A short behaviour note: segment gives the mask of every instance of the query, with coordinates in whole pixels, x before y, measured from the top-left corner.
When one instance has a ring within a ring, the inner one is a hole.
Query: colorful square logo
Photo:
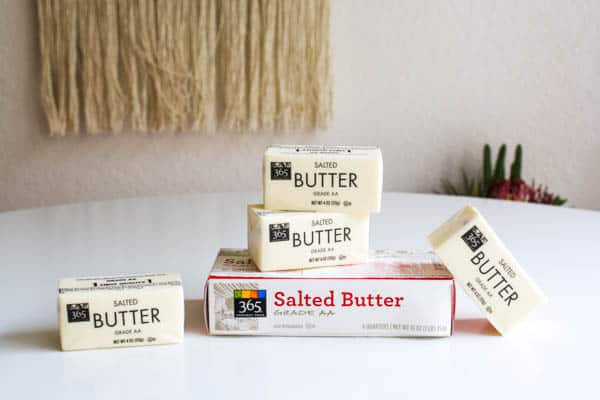
[[[234,314],[235,318],[255,318],[266,317],[267,303],[266,294],[266,290],[247,289],[234,289]]]

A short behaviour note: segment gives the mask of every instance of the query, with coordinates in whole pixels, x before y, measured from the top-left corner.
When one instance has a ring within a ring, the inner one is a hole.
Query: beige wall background
[[[524,177],[549,184],[551,190],[569,198],[569,205],[600,210],[600,2],[594,0],[566,1],[558,0],[498,1],[490,0],[332,1],[332,41],[335,90],[333,125],[326,131],[311,133],[218,134],[210,137],[202,134],[49,138],[38,95],[39,77],[35,1],[0,0],[0,211],[83,201],[189,192],[260,190],[261,154],[268,143],[377,144],[384,151],[384,190],[393,191],[432,192],[444,176],[458,179],[461,167],[474,171],[478,168],[483,143],[524,145]]]

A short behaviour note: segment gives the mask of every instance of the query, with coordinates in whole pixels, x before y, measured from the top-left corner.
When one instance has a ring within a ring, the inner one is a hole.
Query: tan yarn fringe
[[[40,33],[42,101],[52,135],[76,134],[85,130],[89,133],[139,131],[175,132],[185,130],[212,132],[218,128],[241,131],[301,129],[313,129],[326,127],[331,117],[331,84],[329,58],[329,0],[37,0]]]

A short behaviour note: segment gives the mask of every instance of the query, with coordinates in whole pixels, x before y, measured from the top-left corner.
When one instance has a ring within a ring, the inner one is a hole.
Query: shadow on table
[[[60,350],[59,337],[57,329],[39,329],[41,330],[21,331],[10,332],[0,335],[0,343],[8,347],[20,349],[26,349],[51,350],[53,351]]]
[[[11,332],[0,335],[0,344],[5,345],[8,347],[25,349],[60,350],[59,341],[59,337],[57,329],[38,329],[40,330],[22,331]],[[195,300],[185,300],[185,329],[186,333],[195,333],[203,335],[209,335],[204,320],[204,299],[197,299]],[[482,335],[498,336],[500,335],[486,319],[481,318],[479,319],[459,319],[455,320],[454,329],[455,334]]]
[[[476,319],[456,319],[454,325],[454,334],[469,334],[480,335],[501,336],[490,323],[487,319],[483,318]]]
[[[209,335],[204,321],[205,316],[204,313],[204,299],[197,299],[193,300],[187,299],[189,300],[185,300],[185,329],[186,333],[189,332],[198,333],[204,335]]]

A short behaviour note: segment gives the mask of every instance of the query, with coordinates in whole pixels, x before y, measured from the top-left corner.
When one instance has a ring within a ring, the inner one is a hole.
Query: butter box
[[[414,253],[391,251],[372,251],[368,262],[350,266],[288,271],[260,272],[253,263],[246,250],[221,249],[207,280],[205,294],[205,316],[209,333],[215,335],[339,336],[374,336],[443,337],[451,335],[453,326],[455,295],[453,277],[433,253]]]
[[[248,210],[248,244],[250,256],[261,271],[267,271],[306,268],[362,262],[367,260],[369,245],[369,214],[360,215],[328,212],[286,211],[274,211],[266,210],[260,205],[249,205]]]
[[[479,307],[499,333],[505,334],[521,321],[534,309],[548,300],[505,246],[482,215],[471,206],[466,206],[437,229],[428,238],[434,250],[447,266],[461,286]]]
[[[175,273],[162,273],[104,277],[68,278],[60,280],[58,291],[58,318],[62,350],[74,350],[175,343],[182,342],[184,327],[184,301],[182,284],[180,275]]]
[[[263,173],[264,179],[263,191],[265,208],[272,210],[296,210],[325,211],[364,214],[380,211],[381,203],[383,163],[380,149],[375,147],[361,146],[328,146],[312,145],[306,146],[274,145],[267,148],[264,155]]]

